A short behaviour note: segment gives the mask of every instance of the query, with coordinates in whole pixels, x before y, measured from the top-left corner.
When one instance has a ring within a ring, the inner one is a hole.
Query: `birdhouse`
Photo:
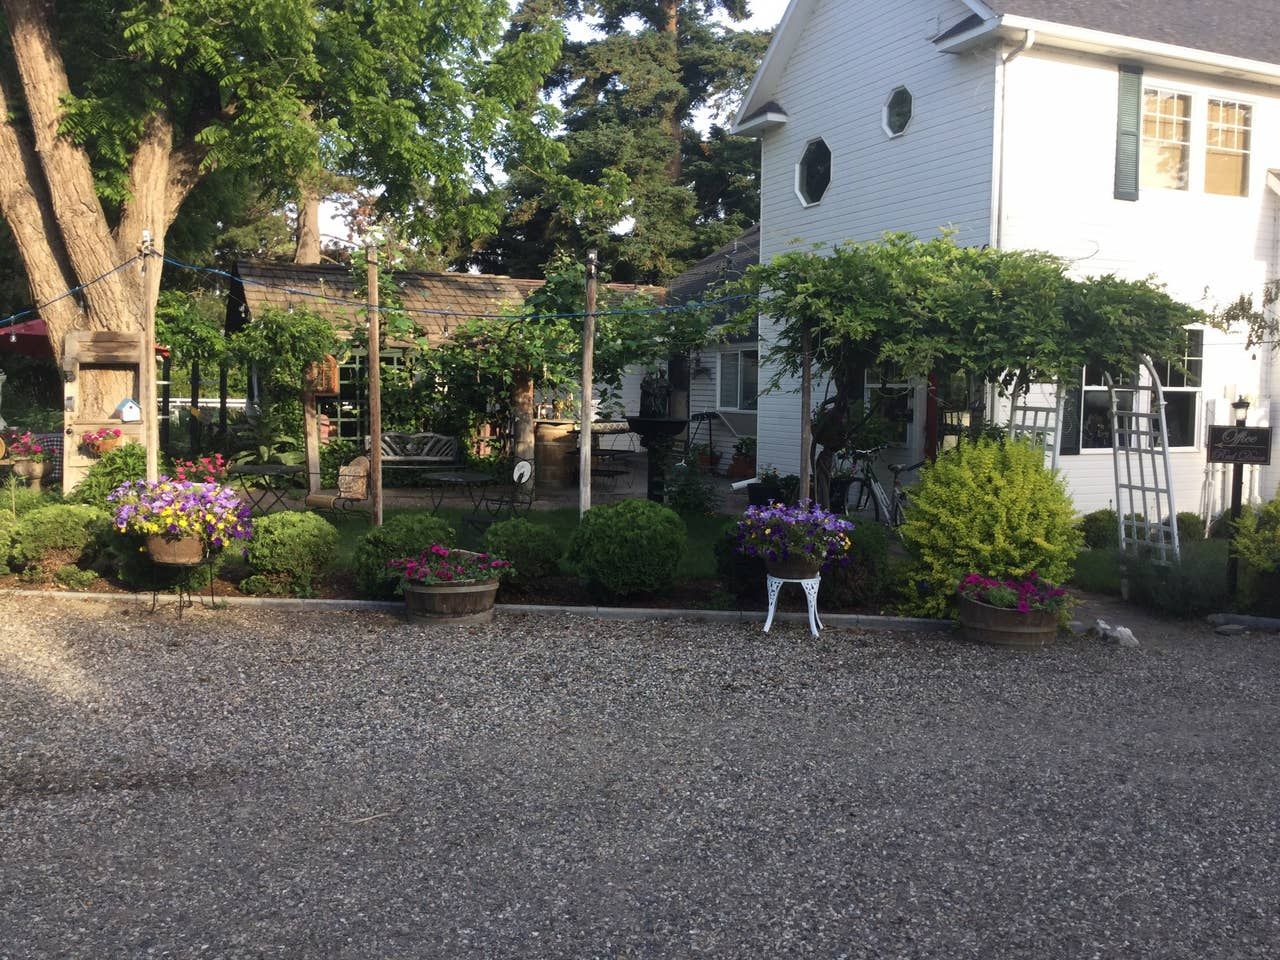
[[[132,399],[126,398],[119,403],[111,415],[111,419],[115,419],[125,423],[140,422],[142,419],[142,410],[138,403]]]

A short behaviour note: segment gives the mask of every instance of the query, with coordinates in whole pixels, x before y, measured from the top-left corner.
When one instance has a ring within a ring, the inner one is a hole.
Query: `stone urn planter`
[[[170,537],[159,535],[148,535],[145,542],[147,550],[153,561],[158,564],[172,566],[196,566],[202,562],[204,557],[204,547],[202,539],[196,536]]]
[[[993,606],[961,595],[958,599],[959,618],[965,637],[974,642],[1015,649],[1034,650],[1051,643],[1057,635],[1059,623],[1057,611],[1051,610],[1034,610],[1027,612]]]
[[[498,579],[489,581],[468,581],[452,583],[422,584],[405,583],[403,589],[407,614],[410,618],[438,623],[480,623],[492,621],[495,599],[499,584]]]
[[[43,460],[37,461],[29,459],[14,459],[12,470],[15,476],[25,480],[32,486],[40,486],[49,468],[48,462]]]

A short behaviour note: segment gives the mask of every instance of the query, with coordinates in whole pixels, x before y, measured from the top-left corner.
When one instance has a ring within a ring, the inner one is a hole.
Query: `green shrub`
[[[737,550],[737,524],[735,520],[725,525],[713,546],[718,577],[726,590],[741,600],[759,599],[765,597],[765,567],[762,558],[746,556]]]
[[[129,442],[110,450],[92,465],[85,476],[70,493],[67,498],[70,502],[106,508],[108,494],[125,482],[144,478],[146,474],[146,458],[144,446],[135,442]]]
[[[73,565],[65,565],[56,569],[53,574],[53,580],[69,589],[79,591],[86,590],[95,585],[99,578],[98,573],[93,570],[83,569]]]
[[[96,552],[96,546],[110,527],[110,516],[105,510],[86,505],[70,504],[55,504],[30,511],[18,519],[14,527],[12,555],[15,563],[28,571],[28,576],[43,578],[50,576],[59,567],[76,564],[91,558]]]
[[[1274,573],[1280,566],[1280,497],[1257,507],[1250,505],[1245,506],[1235,526],[1235,546],[1238,556],[1255,570],[1265,573]]]
[[[1071,583],[1081,590],[1093,593],[1120,595],[1120,554],[1116,548],[1104,549],[1083,549],[1075,559]]]
[[[491,525],[485,533],[484,542],[485,550],[512,563],[512,573],[509,577],[513,582],[526,585],[559,572],[559,563],[564,550],[561,537],[552,527],[521,518],[514,518]]]
[[[629,500],[595,507],[587,511],[569,543],[567,561],[570,567],[591,586],[612,597],[626,597],[659,590],[671,584],[685,549],[687,536],[685,524],[673,510],[647,500]]]
[[[0,510],[0,573],[10,573],[9,564],[12,553],[14,532],[17,524],[17,518],[6,510]]]
[[[666,500],[669,507],[683,516],[714,514],[719,506],[720,496],[711,477],[700,470],[695,459],[691,457],[690,462],[682,466],[673,462],[666,473]]]
[[[357,544],[352,559],[352,569],[358,591],[364,596],[377,599],[391,599],[399,592],[399,580],[386,568],[389,560],[417,554],[434,544],[455,546],[455,533],[444,520],[426,513],[407,513],[390,516],[382,526],[371,530],[363,536]]]
[[[890,567],[888,530],[883,524],[864,522],[856,524],[850,539],[849,564],[835,565],[823,571],[820,589],[820,601],[829,606],[842,608],[880,606],[888,603],[895,597],[895,579]]]
[[[361,449],[354,441],[343,439],[332,439],[320,449],[320,463],[321,487],[327,489],[333,489],[337,487],[339,468],[348,464],[362,453]]]
[[[912,492],[902,533],[914,559],[911,575],[920,596],[910,605],[921,614],[937,616],[948,613],[960,578],[972,571],[995,577],[1018,577],[1034,570],[1045,580],[1058,584],[1067,581],[1082,540],[1072,505],[1062,480],[1044,466],[1044,451],[1028,443],[981,440],[961,445],[922,469],[918,486]]]
[[[1176,521],[1180,545],[1199,542],[1205,540],[1205,528],[1204,519],[1197,513],[1185,511],[1176,513]]]
[[[61,494],[56,490],[43,490],[18,483],[11,473],[0,490],[0,511],[14,517],[20,516],[34,509],[62,502]]]
[[[1179,618],[1195,618],[1227,610],[1231,602],[1226,583],[1226,545],[1219,543],[1194,543],[1181,551],[1182,558],[1179,564],[1158,564],[1149,557],[1125,558],[1130,600],[1158,613]]]
[[[1118,517],[1115,510],[1108,508],[1094,511],[1083,516],[1080,523],[1084,547],[1088,549],[1119,549]]]
[[[338,542],[338,531],[332,524],[313,513],[285,511],[261,517],[254,522],[253,533],[247,549],[247,559],[255,577],[260,577],[275,585],[275,590],[269,592],[286,591],[302,596],[311,595],[316,577],[333,558]]]

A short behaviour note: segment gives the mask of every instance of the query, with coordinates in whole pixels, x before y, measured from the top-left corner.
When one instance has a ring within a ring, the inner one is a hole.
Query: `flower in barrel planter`
[[[394,559],[387,566],[399,574],[408,614],[413,617],[441,622],[482,622],[492,618],[494,601],[501,576],[512,571],[512,565],[507,561],[489,554],[449,548],[438,544],[434,544],[417,556]]]
[[[1022,577],[1002,579],[971,573],[962,578],[958,586],[960,623],[970,640],[1001,646],[1029,648],[1040,647],[1052,640],[1071,600],[1065,589],[1040,579],[1034,570]]]
[[[115,506],[114,521],[119,532],[141,534],[147,538],[147,548],[157,562],[178,565],[190,565],[200,562],[205,548],[220,549],[235,539],[247,539],[251,536],[250,509],[231,489],[212,482],[199,483],[163,478],[156,482],[142,480],[126,482],[115,489],[107,498]]]
[[[824,566],[834,563],[847,563],[853,524],[825,510],[818,505],[807,502],[799,505],[787,506],[779,503],[748,507],[737,527],[737,550],[748,557],[760,557],[774,576],[790,579],[802,579],[816,576]]]
[[[120,428],[110,427],[103,427],[96,430],[84,432],[81,437],[81,444],[87,451],[96,456],[101,456],[118,445],[123,437],[123,432]]]

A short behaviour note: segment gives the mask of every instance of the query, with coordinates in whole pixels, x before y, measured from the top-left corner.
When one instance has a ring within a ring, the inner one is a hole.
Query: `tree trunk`
[[[668,109],[668,114],[664,119],[664,126],[672,142],[672,151],[666,166],[666,172],[672,183],[678,181],[682,173],[682,159],[681,152],[683,133],[680,118],[680,105],[678,100],[673,100]],[[674,69],[679,70],[679,43],[678,22],[679,4],[678,0],[661,0],[662,32],[669,40]]]
[[[517,371],[513,377],[512,392],[513,424],[513,456],[515,460],[527,460],[533,463],[535,459],[535,396],[533,379],[527,371]]]
[[[317,264],[321,263],[320,208],[322,197],[316,188],[304,184],[300,185],[295,236],[296,244],[294,264]]]

